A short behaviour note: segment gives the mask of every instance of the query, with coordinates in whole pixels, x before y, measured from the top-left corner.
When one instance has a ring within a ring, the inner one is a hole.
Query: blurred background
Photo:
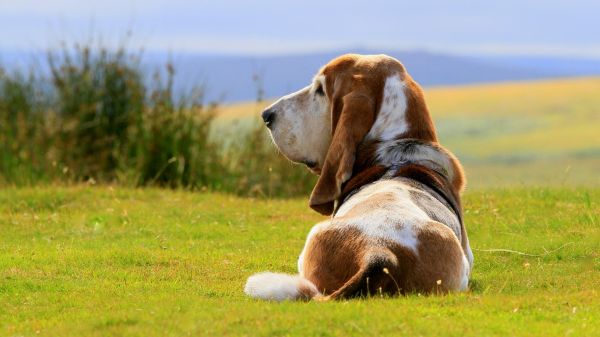
[[[504,1],[490,4],[477,1],[307,1],[290,3],[278,1],[115,1],[89,2],[71,1],[0,1],[0,185],[71,184],[120,184],[130,186],[158,186],[221,191],[254,196],[296,196],[309,192],[315,179],[305,169],[291,165],[276,152],[258,119],[260,111],[275,98],[306,86],[319,68],[335,56],[349,52],[392,55],[401,61],[424,88],[442,143],[456,154],[465,165],[470,189],[519,185],[600,185],[600,31],[597,21],[600,5],[597,1]]]

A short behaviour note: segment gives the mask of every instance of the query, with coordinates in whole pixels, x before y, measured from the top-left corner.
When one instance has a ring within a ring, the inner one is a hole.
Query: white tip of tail
[[[310,299],[320,294],[315,285],[308,280],[298,275],[290,275],[277,273],[265,272],[249,277],[245,286],[244,292],[251,297],[266,300],[278,301],[304,299]]]

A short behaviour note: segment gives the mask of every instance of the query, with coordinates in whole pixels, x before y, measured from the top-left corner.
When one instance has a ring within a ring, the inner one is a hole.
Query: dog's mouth
[[[318,163],[317,162],[306,160],[308,161],[303,161],[302,163],[308,167],[312,172],[316,174],[320,174],[321,173],[321,169],[318,167]]]

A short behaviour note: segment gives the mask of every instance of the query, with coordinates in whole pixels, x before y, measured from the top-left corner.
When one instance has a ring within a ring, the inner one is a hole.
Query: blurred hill
[[[259,96],[263,98],[277,97],[304,87],[321,66],[336,56],[350,52],[369,54],[385,53],[398,58],[407,68],[410,74],[423,86],[444,86],[551,78],[578,76],[600,75],[600,60],[588,59],[573,59],[556,57],[488,56],[460,56],[415,50],[397,51],[356,49],[327,52],[271,56],[250,56],[165,53],[167,52],[143,52],[143,68],[154,69],[164,64],[167,59],[172,60],[176,70],[175,92],[187,92],[189,88],[201,85],[206,87],[206,101],[232,102],[256,100]],[[0,51],[0,63],[10,68],[15,66],[26,68],[40,58],[41,54],[6,51]],[[153,71],[144,71],[149,75]]]
[[[173,57],[180,86],[191,86],[203,82],[207,88],[207,99],[228,102],[255,100],[259,94],[259,89],[263,91],[260,95],[264,98],[278,97],[306,86],[320,67],[335,57],[348,52],[367,54],[385,53],[399,59],[407,68],[410,74],[422,85],[428,87],[511,81],[518,81],[562,77],[600,75],[600,60],[585,60],[545,57],[469,57],[418,51],[345,50],[335,52],[274,56],[255,56],[179,55]],[[165,55],[156,54],[147,54],[146,62],[159,64]]]

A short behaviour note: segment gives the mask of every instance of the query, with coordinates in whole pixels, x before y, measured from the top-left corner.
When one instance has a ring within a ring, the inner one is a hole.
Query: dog
[[[369,55],[347,54],[334,59],[320,69],[309,86],[279,99],[262,112],[262,117],[274,142],[282,154],[293,162],[302,163],[319,176],[310,197],[309,205],[313,210],[332,217],[312,227],[298,261],[298,276],[267,272],[250,276],[245,286],[245,293],[252,297],[267,300],[333,300],[378,294],[439,293],[468,290],[469,277],[473,266],[473,256],[463,221],[460,196],[464,190],[465,178],[461,164],[453,154],[440,145],[421,89],[398,60],[385,55]]]

